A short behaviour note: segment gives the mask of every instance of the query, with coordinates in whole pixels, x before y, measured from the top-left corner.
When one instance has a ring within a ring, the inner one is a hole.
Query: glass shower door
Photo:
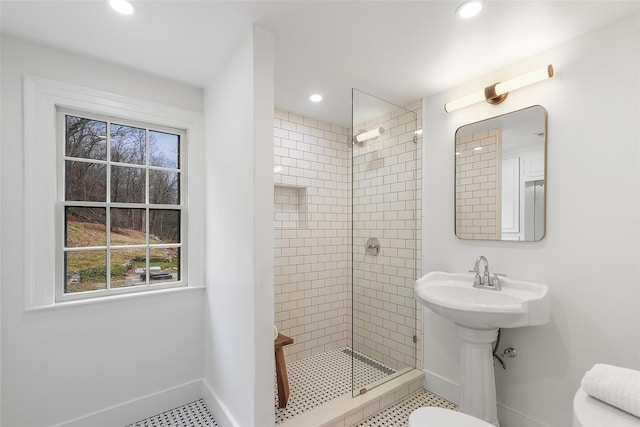
[[[418,113],[405,107],[401,107],[354,89],[352,93],[352,124],[350,145],[352,150],[350,198],[351,202],[352,294],[352,390],[355,397],[415,367],[417,358],[416,341],[416,303],[413,293],[417,273],[419,244],[419,184],[421,164],[419,160]]]

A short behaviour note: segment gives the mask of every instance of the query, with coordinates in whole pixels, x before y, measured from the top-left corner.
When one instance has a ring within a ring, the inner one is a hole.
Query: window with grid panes
[[[58,109],[57,114],[58,125],[61,130],[59,188],[58,194],[62,197],[61,232],[59,236],[59,285],[55,296],[60,301],[182,286],[181,273],[185,264],[183,231],[186,214],[183,201],[185,182],[184,157],[185,131],[128,120]]]

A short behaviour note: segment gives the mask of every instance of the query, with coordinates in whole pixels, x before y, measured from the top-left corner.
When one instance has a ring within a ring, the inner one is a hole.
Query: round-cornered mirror
[[[455,235],[461,239],[489,240],[538,241],[545,236],[546,139],[547,127],[547,113],[542,106],[537,105],[460,127],[455,133]]]

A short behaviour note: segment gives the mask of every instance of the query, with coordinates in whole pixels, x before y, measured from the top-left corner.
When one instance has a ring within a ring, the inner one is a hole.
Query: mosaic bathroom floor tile
[[[287,364],[290,389],[290,395],[287,407],[281,409],[277,407],[277,390],[274,390],[274,407],[277,424],[294,417],[342,395],[351,393],[352,367],[353,362],[356,390],[396,372],[372,359],[357,352],[353,353],[350,348],[344,347]],[[376,414],[359,424],[358,427],[405,427],[409,416],[413,410],[423,406],[437,406],[455,410],[455,405],[425,390],[421,390],[402,401]],[[187,405],[139,421],[126,427],[219,427],[202,399]]]
[[[422,389],[412,395],[390,407],[370,417],[356,426],[359,427],[406,427],[409,417],[412,411],[421,407],[430,406],[440,407],[448,409],[456,410],[456,405],[434,394]]]
[[[126,427],[219,427],[205,403],[203,399],[194,402],[148,418],[137,422]]]

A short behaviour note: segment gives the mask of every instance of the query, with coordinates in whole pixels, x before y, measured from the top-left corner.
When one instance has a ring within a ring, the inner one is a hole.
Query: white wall
[[[640,16],[635,16],[478,79],[425,100],[424,213],[424,271],[467,271],[479,254],[487,256],[493,271],[548,284],[552,300],[552,313],[549,325],[504,331],[500,350],[513,345],[518,351],[518,358],[507,360],[508,370],[496,369],[498,403],[523,414],[533,425],[566,426],[571,424],[572,398],[584,373],[595,363],[600,362],[640,369],[640,208],[639,204],[640,186],[639,127],[640,119]],[[453,188],[454,133],[459,126],[529,106],[540,103],[548,112],[547,235],[542,241],[531,243],[471,241],[458,240],[454,235]],[[458,381],[458,340],[452,324],[430,312],[425,312],[425,369],[455,385]],[[556,74],[552,79],[513,93],[499,106],[480,104],[448,114],[443,111],[443,103],[500,80],[549,64],[554,64]],[[503,427],[515,426],[503,417]]]
[[[255,26],[247,38],[233,49],[233,55],[205,91],[205,132],[207,143],[205,149],[206,179],[206,266],[207,295],[205,313],[205,362],[204,366],[205,396],[220,425],[267,426],[274,424],[273,395],[274,365],[273,338],[273,227],[273,36]]]
[[[3,256],[2,255],[2,244],[0,244],[0,426],[2,423],[2,355],[2,317],[2,294],[1,289],[3,288],[2,281],[3,276],[2,271]],[[2,124],[3,122],[1,114],[0,115],[0,142],[4,140],[2,130]],[[2,213],[3,201],[0,196],[0,231],[2,224]],[[0,80],[0,99],[4,99],[3,94],[2,82]],[[1,166],[0,169],[0,190],[2,187],[2,179]],[[0,146],[0,166],[1,164],[2,154],[1,143]],[[0,102],[0,114],[3,107],[1,101]],[[0,63],[0,76],[2,75],[1,62]],[[0,50],[1,46],[1,35],[0,38]]]
[[[23,271],[24,233],[26,225],[24,219],[23,164],[30,160],[23,158],[22,127],[22,75],[26,73],[149,101],[201,111],[203,94],[201,90],[50,48],[2,36],[2,123],[1,168],[2,220],[0,224],[2,263],[1,279],[2,287],[2,426],[40,426],[56,424],[198,380],[202,377],[202,346],[203,290],[188,291],[97,301],[74,307],[25,312]]]

